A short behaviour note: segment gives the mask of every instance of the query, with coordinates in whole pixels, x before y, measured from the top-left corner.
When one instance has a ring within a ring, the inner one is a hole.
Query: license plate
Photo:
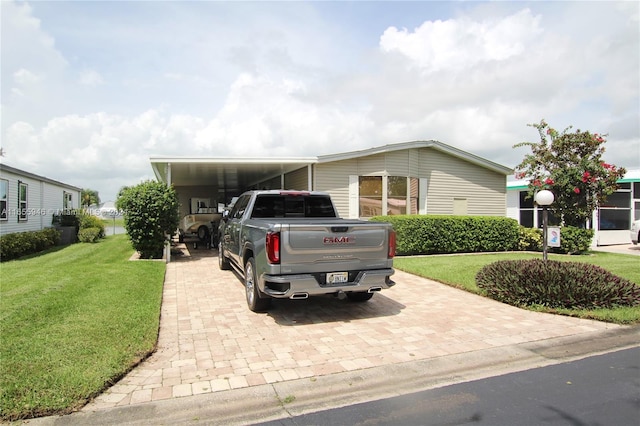
[[[348,282],[348,272],[337,272],[333,273],[327,273],[326,279],[326,283],[329,284],[345,283]]]

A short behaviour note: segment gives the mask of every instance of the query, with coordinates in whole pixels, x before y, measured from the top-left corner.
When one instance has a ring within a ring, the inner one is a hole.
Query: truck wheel
[[[230,268],[230,264],[228,259],[224,253],[224,250],[220,241],[218,244],[218,261],[219,269],[222,270],[229,270]]]
[[[369,300],[373,297],[373,293],[363,292],[352,292],[350,293],[346,293],[348,299],[352,302],[365,302]]]
[[[259,291],[257,283],[255,268],[255,262],[253,258],[249,258],[245,266],[245,284],[246,298],[249,309],[254,312],[263,312],[267,310],[270,305],[271,300],[268,298],[259,298]]]
[[[197,234],[199,239],[203,242],[207,242],[209,239],[209,231],[207,227],[205,226],[200,226],[198,229]]]

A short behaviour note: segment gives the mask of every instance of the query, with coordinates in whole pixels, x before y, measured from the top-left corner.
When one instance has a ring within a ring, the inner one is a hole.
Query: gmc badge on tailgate
[[[323,238],[323,244],[328,245],[354,244],[355,242],[355,237],[343,236],[336,237],[330,236],[328,236]]]

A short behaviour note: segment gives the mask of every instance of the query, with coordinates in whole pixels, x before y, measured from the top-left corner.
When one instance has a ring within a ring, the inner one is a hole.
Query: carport
[[[249,189],[275,189],[280,188],[309,190],[313,188],[313,166],[317,161],[317,157],[279,158],[178,157],[167,157],[157,156],[150,158],[151,166],[156,177],[159,181],[173,186],[177,192],[181,206],[181,215],[190,214],[190,200],[195,198],[211,200],[209,207],[216,207],[221,204],[227,205],[234,197]]]

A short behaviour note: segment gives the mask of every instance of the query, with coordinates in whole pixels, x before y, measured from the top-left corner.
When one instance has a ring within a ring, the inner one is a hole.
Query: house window
[[[387,183],[387,215],[403,215],[407,213],[407,178],[399,176],[389,176]]]
[[[18,186],[18,221],[27,221],[27,210],[28,206],[27,199],[28,189],[28,185],[19,181]]]
[[[359,217],[370,217],[383,214],[382,203],[383,194],[382,187],[382,176],[359,176]]]
[[[533,197],[530,197],[527,191],[520,191],[519,194],[520,218],[520,225],[530,228],[534,228],[534,202]]]
[[[70,210],[73,208],[72,197],[72,193],[71,193],[64,191],[63,194],[63,209],[66,210]]]
[[[420,179],[412,177],[400,176],[353,176],[353,183],[357,177],[358,189],[358,207],[359,217],[369,217],[381,215],[394,215],[419,214],[420,205]]]
[[[8,210],[7,212],[8,207],[7,203],[8,197],[8,186],[9,184],[7,180],[0,180],[0,220],[8,220]]]
[[[630,228],[631,208],[631,183],[621,183],[617,191],[609,196],[601,205],[599,209],[599,230],[627,230]]]

